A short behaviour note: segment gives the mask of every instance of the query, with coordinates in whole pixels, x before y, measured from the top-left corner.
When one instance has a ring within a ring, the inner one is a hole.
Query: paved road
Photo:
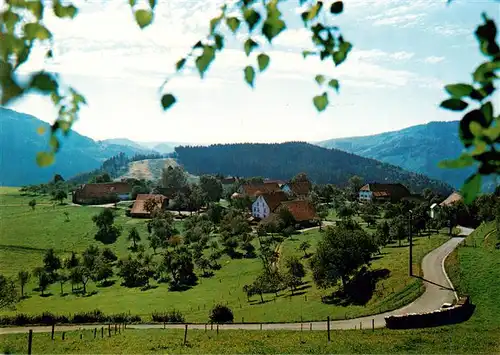
[[[473,230],[468,228],[460,227],[461,231],[460,236],[452,238],[425,256],[422,262],[422,267],[426,289],[423,295],[413,302],[397,310],[376,315],[346,320],[334,321],[330,322],[331,329],[353,329],[360,326],[360,322],[363,328],[370,328],[373,320],[375,328],[380,328],[385,327],[385,317],[391,315],[398,315],[407,313],[431,311],[439,309],[442,304],[446,302],[451,302],[456,296],[444,269],[444,261],[449,254],[464,240],[464,236],[469,235]],[[246,324],[232,324],[220,325],[218,329],[272,330],[301,330],[301,323],[285,323],[263,324],[261,329],[261,324]],[[0,334],[17,333],[24,333],[31,329],[35,332],[50,332],[52,327],[16,327],[14,328],[0,328]],[[92,329],[95,327],[100,327],[103,325],[69,325],[67,326],[58,326],[57,331],[68,331],[82,329]],[[323,330],[328,327],[325,321],[320,322],[302,323],[303,330],[309,330],[312,325],[312,330]],[[136,325],[128,325],[127,328],[136,329],[142,329],[163,328],[163,324],[138,324]],[[193,324],[188,326],[191,329],[205,329],[205,324]],[[167,324],[166,327],[171,329],[176,328],[183,328],[184,325]]]

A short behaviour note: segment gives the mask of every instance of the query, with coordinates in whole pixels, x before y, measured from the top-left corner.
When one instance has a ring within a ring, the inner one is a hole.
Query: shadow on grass
[[[376,285],[379,280],[388,278],[390,274],[390,270],[386,269],[367,270],[366,268],[362,268],[354,278],[349,281],[345,288],[332,293],[331,295],[323,297],[321,302],[328,304],[332,304],[340,306],[357,305],[364,305],[372,298]]]
[[[47,297],[51,297],[53,294],[49,292],[49,293],[40,294],[40,297],[47,298]]]
[[[115,284],[116,282],[116,280],[106,280],[102,282],[96,287],[102,288],[109,287]]]

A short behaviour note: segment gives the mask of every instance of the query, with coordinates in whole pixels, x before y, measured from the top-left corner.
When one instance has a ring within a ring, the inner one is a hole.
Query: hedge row
[[[0,316],[0,325],[13,325],[17,326],[32,325],[70,324],[101,323],[134,323],[141,322],[141,317],[136,315],[131,315],[126,313],[105,315],[101,310],[95,310],[90,312],[82,312],[67,316],[61,315],[56,315],[49,312],[45,312],[40,315],[34,315],[19,313],[13,316]]]

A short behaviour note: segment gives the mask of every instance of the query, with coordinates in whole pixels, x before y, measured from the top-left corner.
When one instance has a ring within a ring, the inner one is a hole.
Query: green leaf
[[[255,71],[253,67],[251,66],[246,66],[244,70],[244,74],[245,80],[252,88],[254,87]]]
[[[30,88],[39,90],[45,92],[54,92],[56,91],[58,87],[58,83],[56,82],[52,76],[46,73],[41,72],[36,74],[32,77],[30,84]]]
[[[468,84],[463,84],[459,83],[461,84],[455,84],[447,85],[445,86],[445,90],[454,98],[459,98],[459,99],[463,97],[468,96],[474,91],[474,87]]]
[[[270,57],[267,55],[263,53],[262,53],[258,55],[257,60],[259,69],[261,72],[265,70],[268,66],[270,62]]]
[[[286,25],[284,21],[278,18],[267,18],[263,25],[262,32],[262,33],[267,39],[270,42],[283,31],[286,27]]]
[[[486,125],[489,126],[493,120],[493,104],[490,102],[492,101],[489,101],[487,102],[481,106],[480,110],[483,115],[486,122]]]
[[[336,90],[337,94],[339,91],[339,81],[336,79],[331,79],[328,83],[329,87],[331,87],[331,88]]]
[[[253,40],[254,39],[249,38],[245,41],[244,45],[244,49],[247,56],[249,56],[253,49],[257,47],[258,45],[258,43]]]
[[[315,55],[316,53],[314,51],[310,51],[306,50],[302,52],[302,53],[304,59],[311,55]]]
[[[304,16],[307,21],[310,21],[317,17],[323,5],[324,4],[320,1],[318,1],[315,5],[311,7],[309,11],[307,11],[305,15],[302,16],[304,20]]]
[[[54,153],[50,152],[38,152],[36,157],[36,161],[39,167],[45,167],[51,165],[52,165],[55,159],[54,157]]]
[[[456,169],[468,167],[473,165],[475,161],[473,157],[467,154],[462,154],[459,158],[450,160],[445,160],[441,161],[438,163],[438,167],[446,169]]]
[[[176,98],[171,94],[164,94],[161,99],[161,103],[164,110],[166,110],[168,109],[176,103]]]
[[[321,112],[325,110],[329,103],[328,96],[328,95],[325,91],[322,95],[318,95],[313,98],[313,103],[317,110],[317,111]]]
[[[470,133],[471,132],[473,136],[477,137],[482,135],[483,129],[482,125],[479,122],[473,121],[469,124]]]
[[[344,6],[342,1],[337,1],[333,2],[330,8],[330,12],[333,14],[338,14],[342,13],[343,9]]]
[[[195,63],[196,66],[199,72],[201,78],[203,78],[204,74],[215,57],[215,48],[211,46],[207,45],[203,46],[203,52],[200,56],[196,58]]]
[[[479,193],[481,191],[481,187],[482,177],[481,175],[477,173],[472,175],[467,178],[464,184],[461,189],[465,204],[469,204],[472,203],[475,198]]]
[[[488,144],[485,142],[481,140],[475,140],[474,149],[471,153],[471,155],[476,156],[480,155],[486,152],[488,147]]]
[[[348,54],[352,48],[352,44],[349,42],[342,42],[339,46],[339,50],[334,53],[333,56],[333,60],[335,64],[337,66],[343,63],[347,57]]]
[[[140,9],[135,12],[135,19],[140,28],[142,29],[148,26],[152,23],[153,19],[153,15],[152,11],[143,9]]]
[[[136,5],[137,1],[138,0],[129,0],[129,4],[131,8],[132,6],[132,8]]]
[[[180,71],[184,67],[186,63],[186,59],[184,58],[180,59],[176,64],[176,71]]]
[[[325,79],[326,78],[322,75],[316,75],[315,77],[315,81],[320,85],[322,85],[324,83]]]
[[[221,35],[217,33],[214,35],[214,39],[215,45],[217,50],[222,50],[224,46],[224,37]]]
[[[52,135],[49,140],[49,144],[51,147],[53,152],[58,152],[60,147],[60,144],[56,136]]]
[[[456,98],[451,98],[441,102],[440,107],[446,109],[454,111],[462,111],[468,107],[468,103]]]
[[[487,62],[483,63],[474,71],[473,76],[473,80],[480,83],[487,83],[491,82],[495,79],[497,78],[495,71],[500,69],[500,61],[495,61],[491,62]]]
[[[255,27],[261,19],[261,15],[255,10],[251,8],[246,8],[243,14],[244,18],[244,19],[248,26],[250,32],[252,32]]]
[[[226,19],[226,23],[227,25],[233,33],[236,33],[239,27],[241,22],[238,18],[234,17],[230,17]]]
[[[42,17],[43,9],[43,5],[42,3],[38,1],[33,1],[35,2],[27,2],[26,4],[27,8],[31,11],[36,18],[39,19]]]
[[[46,40],[51,38],[51,34],[48,30],[48,29],[38,23],[28,23],[24,25],[24,32],[29,41],[30,40],[38,39],[41,40]]]
[[[55,1],[53,5],[53,10],[55,15],[60,18],[69,18],[73,19],[76,15],[77,13],[77,9],[76,7],[72,5],[64,6],[59,2],[61,1]]]
[[[478,40],[482,40],[490,42],[494,42],[497,32],[495,22],[490,19],[486,17],[485,18],[485,23],[482,25],[477,27],[475,34]]]
[[[220,23],[222,19],[223,18],[219,16],[219,17],[214,18],[210,20],[210,33],[212,33],[216,30]]]
[[[149,0],[149,4],[151,8],[152,9],[154,9],[155,8],[157,4],[157,0]]]

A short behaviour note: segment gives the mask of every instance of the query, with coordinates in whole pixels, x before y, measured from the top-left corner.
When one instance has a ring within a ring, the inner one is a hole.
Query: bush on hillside
[[[234,316],[232,310],[228,307],[224,305],[219,304],[214,306],[210,312],[209,317],[210,322],[213,323],[232,323],[234,319]]]
[[[174,310],[171,311],[167,312],[153,312],[151,317],[153,322],[178,323],[184,323],[185,319],[183,315],[180,311]]]

